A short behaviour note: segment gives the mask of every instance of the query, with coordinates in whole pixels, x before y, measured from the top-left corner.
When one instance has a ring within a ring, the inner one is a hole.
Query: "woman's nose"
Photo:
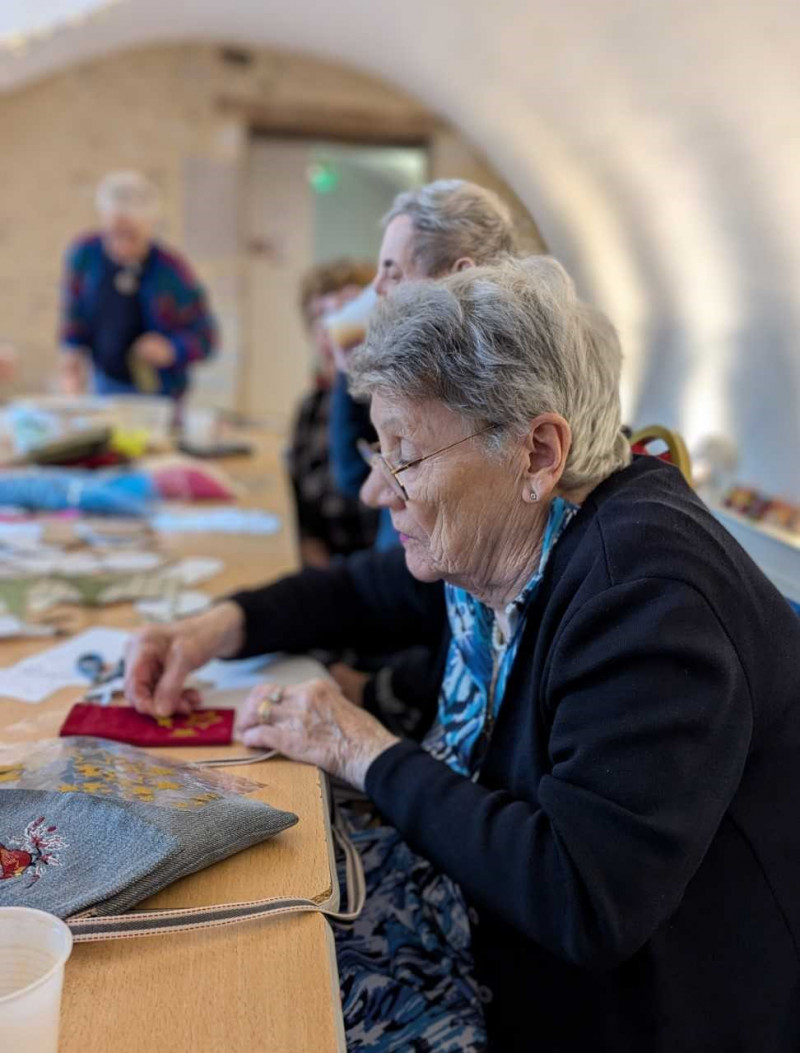
[[[388,287],[386,276],[379,271],[375,276],[372,283],[372,287],[377,296],[382,297],[386,294]]]
[[[360,490],[360,498],[363,503],[372,508],[400,508],[403,504],[402,500],[391,487],[380,469],[376,467],[372,467]]]

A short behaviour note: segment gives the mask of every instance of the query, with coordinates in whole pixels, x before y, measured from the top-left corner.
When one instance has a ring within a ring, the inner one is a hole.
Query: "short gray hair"
[[[622,356],[616,332],[606,317],[578,299],[572,280],[553,257],[535,256],[491,266],[469,269],[438,282],[422,281],[402,284],[380,304],[372,318],[366,342],[350,361],[353,392],[364,397],[380,392],[388,396],[420,400],[435,399],[475,424],[497,426],[486,440],[497,449],[510,436],[522,437],[536,416],[551,411],[564,417],[572,429],[572,444],[560,484],[568,491],[593,484],[630,462],[630,448],[620,426],[619,384]]]
[[[416,190],[401,193],[395,199],[391,208],[382,221],[384,227],[399,216],[409,216],[414,232],[412,260],[426,276],[436,277],[449,271],[459,259],[470,258],[477,264],[486,264],[516,252],[516,238],[511,213],[503,201],[492,191],[461,179],[434,181]]]
[[[96,193],[96,207],[101,214],[120,213],[149,222],[156,221],[160,210],[160,199],[158,191],[154,184],[142,174],[136,171],[125,170],[108,173],[99,183]]]

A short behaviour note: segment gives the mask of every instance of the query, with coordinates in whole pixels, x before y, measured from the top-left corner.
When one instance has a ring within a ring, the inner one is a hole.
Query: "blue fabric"
[[[0,846],[16,853],[15,867],[7,866],[0,875],[0,906],[22,906],[46,911],[61,918],[65,918],[116,895],[120,890],[150,874],[178,851],[180,846],[174,837],[150,823],[143,809],[136,810],[115,800],[106,800],[85,793],[19,789],[0,789]]]
[[[158,333],[170,341],[176,356],[175,365],[158,371],[162,394],[178,397],[186,390],[188,383],[188,366],[209,357],[217,345],[217,328],[202,286],[184,260],[155,242],[152,247],[141,276],[137,300],[141,310],[143,331]],[[66,256],[62,293],[60,341],[67,348],[90,351],[95,359],[107,287],[109,261],[100,235],[94,234],[80,239],[70,247]]]
[[[180,877],[211,864],[295,825],[297,816],[232,792],[218,776],[151,755],[146,751],[100,738],[80,736],[42,742],[4,752],[0,793],[0,869],[0,905],[35,907],[65,917],[90,905],[96,914],[111,914],[128,909]]]
[[[393,828],[378,824],[367,801],[338,806],[365,868],[367,898],[365,909],[355,923],[334,925],[348,1053],[406,1053],[410,1050],[423,1050],[427,1053],[477,1053],[485,1048],[485,1029],[473,971],[469,923],[462,897],[453,882],[410,848]],[[343,862],[339,874],[340,884],[345,879]]]
[[[392,523],[391,515],[388,509],[384,508],[380,511],[378,531],[374,546],[379,551],[383,551],[399,545],[399,536]]]
[[[334,482],[338,490],[345,496],[358,498],[361,488],[369,473],[369,469],[357,448],[357,442],[361,439],[372,442],[376,437],[370,418],[368,406],[355,401],[349,394],[346,375],[338,371],[332,390],[329,423],[329,450],[330,466]],[[378,531],[374,546],[379,551],[384,551],[399,544],[398,535],[392,524],[389,509],[381,509]]]
[[[98,514],[139,516],[147,513],[159,495],[150,477],[143,473],[120,471],[93,472],[73,469],[58,468],[10,472],[0,476],[0,505],[17,506],[36,511],[58,511],[71,508]]]
[[[342,494],[358,498],[360,489],[369,474],[369,469],[359,452],[356,445],[359,439],[374,441],[376,437],[369,415],[369,407],[354,400],[349,394],[346,374],[337,372],[332,391],[329,424],[330,465],[335,484]]]

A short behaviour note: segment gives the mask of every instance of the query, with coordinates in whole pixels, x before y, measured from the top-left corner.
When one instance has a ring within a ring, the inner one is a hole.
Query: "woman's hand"
[[[88,370],[85,357],[81,352],[73,349],[68,349],[60,351],[59,376],[59,387],[64,394],[76,397],[86,393],[88,386]]]
[[[125,661],[125,695],[138,711],[155,716],[168,716],[177,712],[186,714],[201,703],[200,694],[194,689],[185,687],[185,680],[191,672],[216,657],[232,657],[240,651],[244,641],[244,616],[240,607],[232,602],[224,602],[201,615],[166,626],[147,628],[134,635],[128,644]]]
[[[331,682],[319,678],[299,685],[281,688],[269,683],[260,684],[250,693],[239,721],[238,732],[242,742],[248,747],[274,749],[292,759],[316,765],[363,791],[367,771],[373,760],[400,740],[369,714],[351,704]]]
[[[168,368],[174,364],[176,359],[175,349],[170,341],[160,333],[148,332],[138,338],[133,345],[133,352],[141,360],[156,369]]]

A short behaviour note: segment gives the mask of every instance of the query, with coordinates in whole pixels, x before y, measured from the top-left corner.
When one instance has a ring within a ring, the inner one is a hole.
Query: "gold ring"
[[[257,711],[260,723],[269,723],[270,714],[274,705],[278,704],[282,701],[284,693],[284,688],[279,686],[270,691],[258,706]]]

